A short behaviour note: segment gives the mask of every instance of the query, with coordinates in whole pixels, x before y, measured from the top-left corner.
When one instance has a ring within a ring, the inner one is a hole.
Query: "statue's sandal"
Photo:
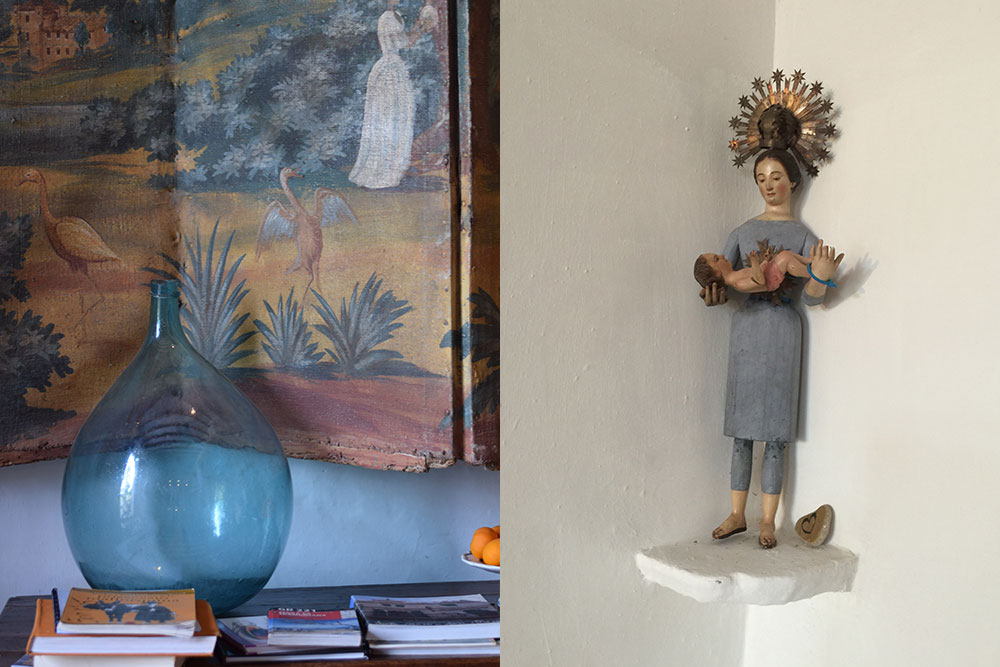
[[[734,529],[726,533],[716,536],[713,532],[713,539],[719,540],[727,538],[733,535],[745,532],[748,528],[745,526]]]

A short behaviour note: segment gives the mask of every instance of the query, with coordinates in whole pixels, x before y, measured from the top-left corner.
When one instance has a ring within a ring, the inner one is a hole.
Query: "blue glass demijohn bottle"
[[[263,588],[276,567],[287,540],[293,507],[289,467],[276,434],[257,408],[190,345],[179,323],[178,282],[153,280],[149,330],[137,355],[89,415],[72,446],[62,486],[62,514],[69,545],[82,573],[92,587],[107,589],[168,589],[194,587],[197,597],[209,600],[216,614],[239,605]]]

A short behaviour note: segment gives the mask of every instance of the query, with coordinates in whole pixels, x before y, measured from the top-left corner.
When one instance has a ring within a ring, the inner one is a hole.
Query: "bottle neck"
[[[161,295],[151,295],[149,326],[146,341],[164,341],[169,340],[181,342],[186,342],[186,338],[180,324],[179,309],[179,302],[176,295]]]

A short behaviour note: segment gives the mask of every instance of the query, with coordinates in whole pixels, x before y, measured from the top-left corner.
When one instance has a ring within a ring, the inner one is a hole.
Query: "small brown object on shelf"
[[[796,522],[795,529],[796,534],[811,546],[819,546],[826,542],[829,534],[833,519],[833,509],[828,503],[820,506],[817,510],[802,517]]]

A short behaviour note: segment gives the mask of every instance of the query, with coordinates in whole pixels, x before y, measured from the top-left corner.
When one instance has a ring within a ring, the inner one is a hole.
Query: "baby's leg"
[[[809,258],[784,249],[776,256],[774,260],[782,271],[795,277],[804,278],[808,278],[809,274],[807,268],[809,262]]]

